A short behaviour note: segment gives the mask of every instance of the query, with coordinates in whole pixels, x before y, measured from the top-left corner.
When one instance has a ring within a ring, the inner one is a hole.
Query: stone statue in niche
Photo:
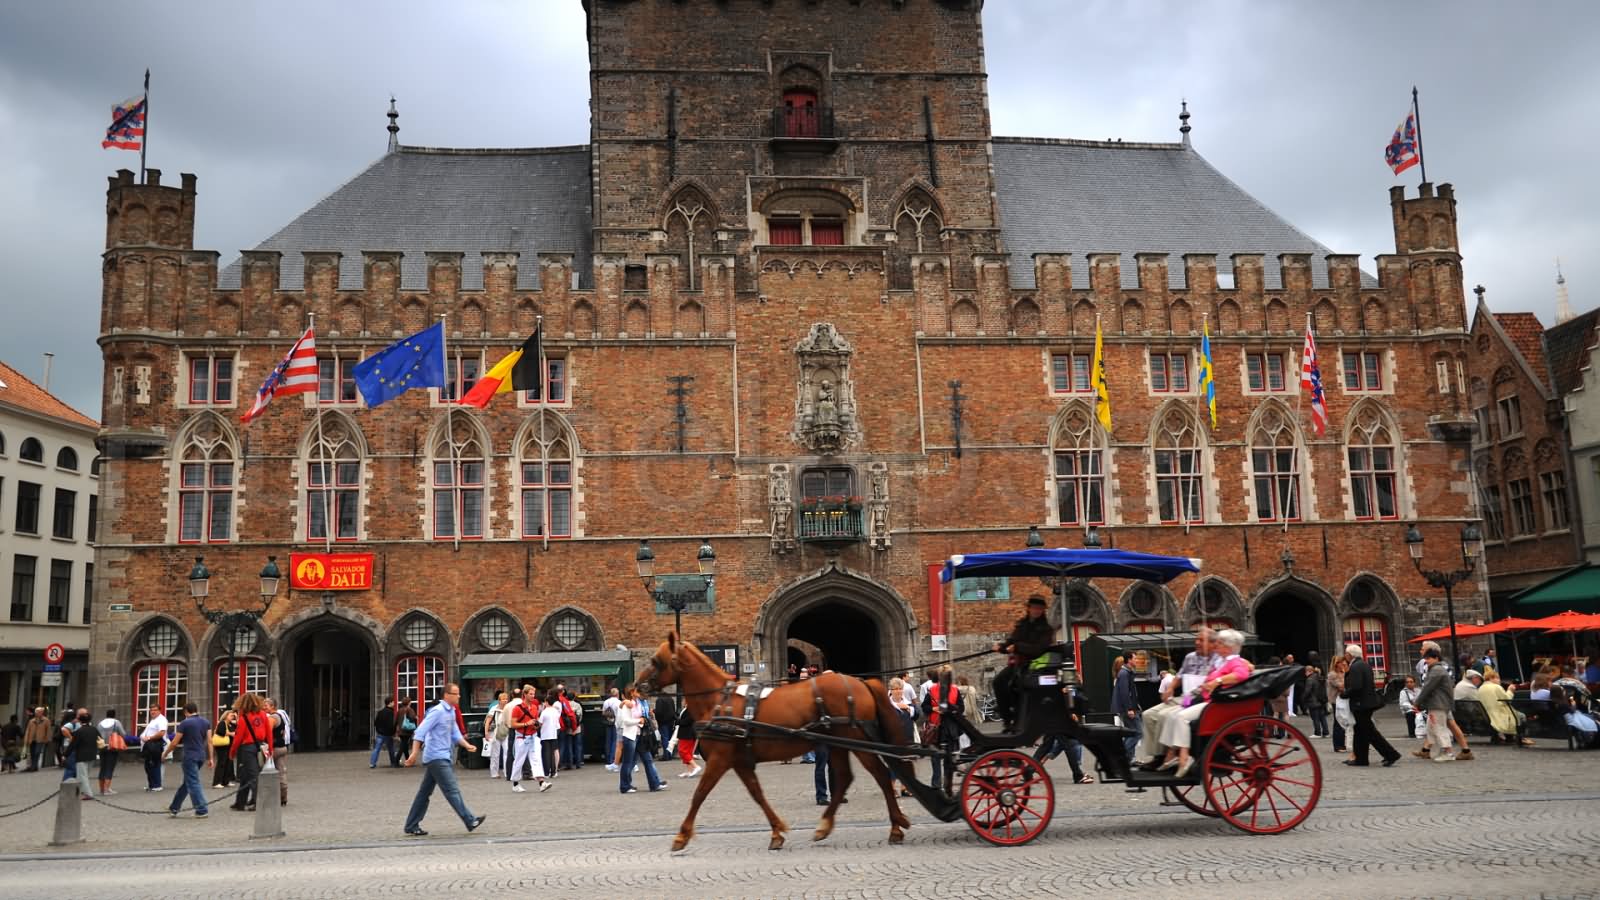
[[[853,347],[828,323],[817,323],[812,325],[806,337],[796,345],[795,351],[800,371],[797,385],[795,441],[818,454],[829,455],[841,452],[861,439],[849,369]]]
[[[794,549],[795,543],[792,531],[792,524],[794,509],[790,485],[789,467],[785,465],[776,465],[769,468],[768,497],[770,515],[772,548],[774,552],[785,553]]]
[[[888,520],[889,509],[887,464],[875,463],[870,466],[869,529],[870,545],[875,549],[887,549],[890,545],[890,536]]]

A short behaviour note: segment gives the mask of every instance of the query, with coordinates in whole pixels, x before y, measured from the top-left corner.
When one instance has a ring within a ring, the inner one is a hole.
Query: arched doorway
[[[338,617],[326,616],[313,620],[284,637],[281,659],[283,692],[298,733],[297,751],[363,749],[370,745],[370,723],[375,713],[374,691],[372,638],[357,626]]]
[[[793,642],[804,642],[814,646],[821,658],[820,667],[847,673],[866,673],[882,671],[881,640],[877,623],[864,610],[842,598],[831,598],[811,607],[790,622],[785,640],[786,647]]]
[[[1298,661],[1305,661],[1313,649],[1327,658],[1335,643],[1332,618],[1333,600],[1311,585],[1298,580],[1291,580],[1269,588],[1260,595],[1253,605],[1252,618],[1256,635],[1271,646],[1270,654],[1280,656],[1293,654]]]

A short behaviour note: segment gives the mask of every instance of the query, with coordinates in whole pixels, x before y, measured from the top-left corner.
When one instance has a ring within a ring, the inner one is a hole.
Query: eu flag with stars
[[[353,368],[354,380],[368,407],[375,407],[411,389],[446,386],[443,321],[397,342],[362,361]]]

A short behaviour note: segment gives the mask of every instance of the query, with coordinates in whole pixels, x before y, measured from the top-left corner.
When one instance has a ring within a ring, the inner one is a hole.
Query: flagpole
[[[542,550],[549,551],[550,529],[547,524],[550,518],[550,507],[551,497],[546,436],[546,416],[544,408],[548,404],[547,389],[542,348],[542,315],[536,315],[536,382],[538,386],[540,407],[538,413],[540,426],[541,482],[545,488],[542,514],[545,520],[540,526]]]
[[[318,451],[318,465],[322,480],[324,519],[324,534],[325,552],[331,552],[332,534],[335,524],[335,517],[331,500],[329,455],[323,429],[323,404],[320,394],[320,359],[318,363],[319,379],[318,389],[314,394],[314,401],[316,410],[315,417]],[[338,391],[338,361],[335,353],[333,364],[334,390]],[[308,329],[314,333],[315,323],[315,313],[308,313]]]
[[[1417,88],[1413,86],[1413,113],[1416,119],[1417,137],[1417,152],[1422,184],[1427,182],[1425,161],[1420,114],[1419,94]]]
[[[146,168],[145,164],[149,130],[149,92],[150,72],[147,67],[144,78],[144,103],[145,107],[144,118],[144,132],[140,145],[140,185],[146,184]]]
[[[464,524],[462,520],[462,500],[461,475],[453,424],[454,409],[459,401],[455,398],[446,396],[447,422],[446,436],[449,449],[451,472],[452,502],[454,523],[452,533],[454,550],[459,551],[461,536]],[[450,382],[448,368],[450,358],[445,348],[446,336],[445,322],[447,314],[440,313],[439,322],[441,330],[440,351],[446,367],[446,387]],[[456,371],[456,393],[462,392],[459,365]]]

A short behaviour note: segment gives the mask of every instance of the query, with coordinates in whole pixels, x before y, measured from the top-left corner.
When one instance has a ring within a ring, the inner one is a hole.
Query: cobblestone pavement
[[[871,783],[858,778],[835,835],[820,845],[808,840],[816,819],[810,765],[764,765],[759,772],[768,796],[793,828],[786,849],[769,854],[761,815],[735,778],[724,779],[702,809],[699,834],[685,854],[666,849],[696,782],[676,778],[678,763],[663,764],[667,793],[618,795],[616,776],[595,765],[562,774],[550,792],[517,794],[479,769],[460,772],[466,800],[488,823],[469,837],[438,795],[425,824],[434,834],[417,840],[398,833],[420,773],[415,770],[366,769],[364,754],[309,754],[290,757],[290,799],[281,840],[250,841],[251,817],[217,805],[208,821],[128,812],[160,813],[173,795],[143,793],[138,767],[123,769],[111,804],[84,805],[84,844],[48,849],[55,803],[0,819],[0,867],[8,896],[132,895],[136,884],[160,884],[162,894],[215,896],[241,877],[271,878],[251,885],[252,896],[354,896],[428,887],[493,892],[544,888],[565,896],[920,896],[1046,894],[1094,891],[1248,896],[1292,890],[1296,896],[1593,895],[1600,884],[1600,753],[1570,753],[1552,744],[1528,750],[1482,747],[1475,762],[1435,764],[1409,758],[1392,769],[1339,766],[1322,739],[1326,784],[1318,810],[1294,832],[1274,837],[1246,836],[1223,823],[1160,805],[1160,793],[1129,794],[1119,785],[1072,785],[1063,759],[1051,764],[1057,787],[1056,819],[1041,839],[1021,849],[991,848],[961,824],[937,823],[917,806],[906,807],[914,822],[904,847],[888,846],[883,800]],[[57,772],[0,777],[0,817],[54,793]]]

